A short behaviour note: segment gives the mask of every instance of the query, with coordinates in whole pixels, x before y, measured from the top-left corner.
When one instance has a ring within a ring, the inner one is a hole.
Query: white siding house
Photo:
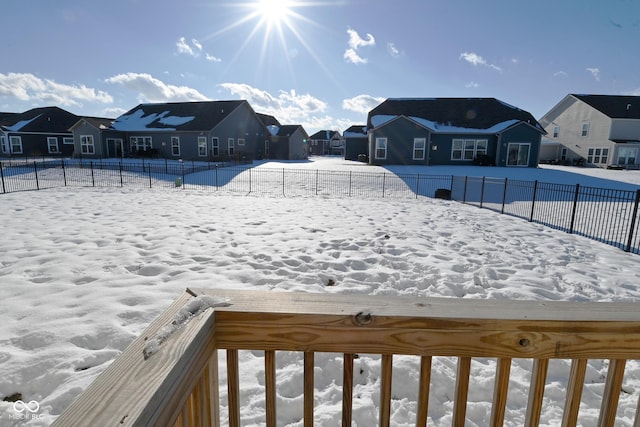
[[[599,167],[640,168],[640,96],[588,95],[569,94],[539,120],[540,124],[545,128],[550,149],[542,150],[540,161],[564,164],[582,164]]]

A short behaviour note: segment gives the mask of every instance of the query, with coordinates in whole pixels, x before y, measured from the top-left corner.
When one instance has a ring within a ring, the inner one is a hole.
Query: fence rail
[[[329,369],[342,370],[341,399],[330,410],[336,422],[341,414],[342,426],[352,426],[357,386],[354,363],[359,354],[379,359],[378,398],[370,402],[379,409],[368,425],[392,426],[393,402],[404,398],[415,403],[415,412],[405,424],[426,426],[430,416],[447,414],[453,426],[482,424],[483,411],[467,410],[470,402],[487,402],[490,406],[490,426],[501,426],[506,423],[530,426],[540,425],[543,416],[556,411],[551,423],[568,427],[587,424],[605,427],[640,424],[640,413],[637,397],[624,399],[625,383],[634,385],[637,378],[636,362],[640,356],[640,341],[632,338],[640,327],[640,315],[634,302],[614,302],[503,301],[439,298],[271,292],[212,289],[188,290],[154,322],[58,418],[52,426],[239,426],[247,422],[245,408],[264,400],[263,425],[271,427],[299,420],[296,425],[320,425],[316,406],[328,397],[317,393],[315,366],[328,353],[343,355]],[[473,386],[478,384],[473,364],[484,359],[483,365],[493,365],[494,385],[482,397],[472,394]],[[240,375],[248,359],[241,356],[243,351],[264,360],[264,370],[257,374],[260,386]],[[394,372],[394,362],[409,355],[419,375],[398,377]],[[599,379],[598,398],[584,399],[583,394],[596,391],[587,376],[599,365],[607,366],[606,376]],[[452,405],[430,405],[430,391],[451,390]],[[446,359],[454,367],[452,377],[432,374],[434,362]],[[392,384],[399,381],[410,383],[410,395],[395,397]],[[507,405],[508,396],[514,387],[524,394],[518,400],[518,414]],[[518,384],[512,372],[528,370],[529,385]],[[549,393],[544,390],[549,381],[561,384],[566,393]],[[278,372],[296,370],[296,384],[283,381]],[[277,398],[281,395],[290,396],[291,389],[302,390],[302,399]],[[212,309],[216,298],[227,305]]]
[[[143,162],[58,160],[34,162],[12,160],[0,162],[1,193],[63,187],[140,187],[179,190],[190,189],[279,196],[308,196],[374,198],[393,198],[442,197],[524,219],[556,229],[596,240],[640,255],[639,211],[640,190],[633,191],[499,178],[444,175],[402,174],[366,172],[239,167],[205,162],[185,162],[151,161]]]

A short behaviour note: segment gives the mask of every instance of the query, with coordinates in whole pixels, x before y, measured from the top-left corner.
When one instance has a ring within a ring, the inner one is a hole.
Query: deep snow
[[[3,236],[0,248],[0,308],[3,324],[0,330],[0,399],[19,392],[25,402],[36,401],[40,406],[29,423],[18,417],[11,402],[0,402],[0,425],[48,425],[187,287],[396,295],[533,300],[639,301],[640,297],[638,257],[604,244],[497,213],[454,202],[424,198],[357,199],[317,197],[260,197],[177,189],[61,188],[0,195],[0,222]],[[473,168],[456,169],[455,173],[519,174],[518,179],[609,184],[629,188],[640,188],[640,172],[548,167],[539,169]],[[340,354],[316,355],[316,419],[319,425],[339,425],[342,375]],[[278,425],[301,426],[302,403],[301,354],[280,352],[278,356]],[[362,355],[355,361],[354,421],[357,426],[376,425],[380,362],[377,356]],[[416,405],[419,358],[398,355],[394,360],[392,423],[398,426],[413,425]],[[263,362],[260,352],[240,352],[243,425],[264,425]],[[434,358],[430,400],[430,426],[450,425],[456,359]],[[468,409],[468,425],[488,426],[495,360],[474,359]],[[531,361],[514,359],[505,425],[522,426]],[[582,425],[595,425],[608,362],[598,360],[589,362],[580,421]],[[563,409],[551,401],[563,402],[569,365],[567,361],[551,361],[545,393],[551,408],[542,415],[542,425],[557,426]],[[616,425],[631,426],[640,390],[640,364],[630,360],[627,367]],[[257,167],[380,170],[404,172],[419,170],[411,167],[376,168],[332,158],[302,163],[265,163]],[[441,174],[446,173],[422,168],[419,173]],[[336,286],[326,286],[330,278]]]

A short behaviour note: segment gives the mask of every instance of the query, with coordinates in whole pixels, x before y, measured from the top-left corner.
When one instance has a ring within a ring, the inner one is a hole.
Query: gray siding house
[[[404,98],[400,99],[388,99],[369,112],[367,121],[369,152],[369,163],[377,165],[397,164],[410,165],[468,165],[472,164],[527,167],[537,167],[541,136],[546,132],[530,113],[493,98]]]
[[[247,101],[243,100],[226,101],[188,102],[141,104],[115,119],[109,128],[102,129],[89,121],[77,123],[73,133],[76,152],[84,157],[97,158],[125,156],[142,157],[158,157],[170,159],[182,159],[210,161],[251,161],[260,155],[268,131]]]
[[[4,113],[0,127],[0,155],[5,156],[70,156],[74,152],[73,135],[70,128],[78,121],[79,117],[58,107],[46,107],[36,108],[17,114],[10,114]]]
[[[618,168],[640,168],[640,96],[584,95],[568,94],[539,120],[547,132],[548,137],[540,160],[544,162],[566,164],[583,164],[599,167]]]
[[[368,155],[369,151],[368,144],[367,128],[366,125],[353,125],[346,129],[343,133],[345,148],[345,160],[362,161],[364,156],[368,163]]]
[[[276,160],[307,160],[309,155],[308,146],[308,135],[304,128],[300,125],[284,125],[282,126],[270,126],[269,129],[272,133],[267,142],[265,149],[267,154],[266,158]]]
[[[317,155],[343,155],[344,147],[344,140],[338,131],[326,130],[322,130],[315,133],[309,137],[309,146],[310,154]]]

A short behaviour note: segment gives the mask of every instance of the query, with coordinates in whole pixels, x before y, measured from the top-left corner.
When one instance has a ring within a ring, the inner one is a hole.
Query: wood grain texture
[[[508,393],[508,389],[510,376],[511,362],[511,358],[501,358],[497,360],[496,375],[492,404],[491,422],[490,425],[494,427],[498,427],[504,425],[505,412]]]
[[[193,296],[185,292],[91,384],[89,388],[60,415],[52,425],[57,426],[91,427],[100,425],[141,426],[174,425],[192,390],[202,374],[209,353],[213,352],[213,311],[209,309],[194,318],[167,338],[158,351],[145,360],[143,353],[147,340],[153,337],[163,328],[172,322],[176,314]]]
[[[587,363],[587,359],[576,359],[572,361],[568,384],[567,387],[567,396],[565,400],[565,406],[563,414],[562,427],[575,427],[577,424],[579,410],[586,371]]]
[[[627,360],[617,359],[613,359],[609,361],[609,367],[603,395],[602,403],[599,420],[598,421],[598,427],[613,427],[615,423],[616,414],[619,398],[621,391],[626,361]]]

